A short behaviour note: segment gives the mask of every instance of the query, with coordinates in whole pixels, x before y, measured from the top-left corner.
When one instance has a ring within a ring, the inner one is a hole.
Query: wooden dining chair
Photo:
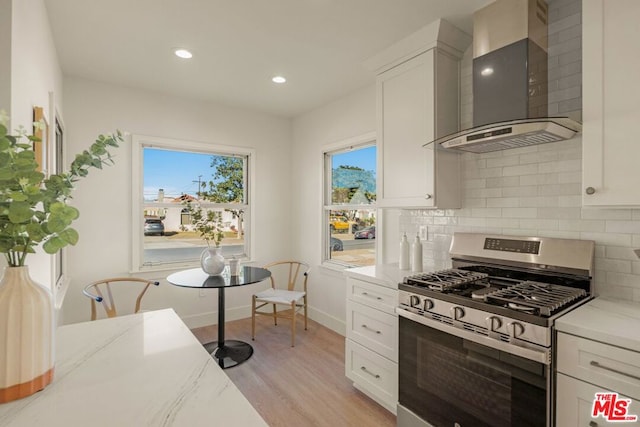
[[[138,289],[140,290],[135,301],[134,313],[139,313],[141,306],[141,301],[147,290],[152,285],[158,286],[160,282],[156,281],[132,277],[117,277],[99,280],[88,285],[83,289],[83,294],[89,298],[91,303],[91,320],[96,320],[97,316],[96,303],[100,303],[104,309],[107,317],[112,318],[117,316],[115,300],[112,285],[119,290],[115,291],[122,294],[120,301],[124,299],[124,293],[129,297],[135,296]]]
[[[299,261],[290,260],[274,262],[263,267],[271,271],[271,288],[257,293],[252,296],[252,340],[255,340],[255,323],[256,315],[264,315],[272,317],[276,326],[279,318],[291,319],[291,346],[295,347],[296,321],[296,315],[299,310],[304,310],[304,329],[307,330],[308,317],[307,312],[307,283],[309,272],[309,265]],[[259,311],[259,309],[270,305],[271,311]],[[276,278],[282,278],[288,276],[286,283]],[[282,310],[277,309],[278,305],[288,307]]]

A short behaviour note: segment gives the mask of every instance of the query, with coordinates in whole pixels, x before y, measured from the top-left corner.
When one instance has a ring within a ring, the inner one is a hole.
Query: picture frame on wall
[[[48,176],[48,158],[50,150],[49,149],[49,124],[42,107],[36,106],[33,109],[33,118],[34,124],[33,135],[39,139],[39,141],[33,141],[33,149],[37,163],[39,165],[37,170]],[[35,126],[38,122],[43,123],[43,126]]]

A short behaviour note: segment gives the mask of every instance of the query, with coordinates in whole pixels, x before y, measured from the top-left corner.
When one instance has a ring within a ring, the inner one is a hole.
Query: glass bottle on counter
[[[411,246],[411,267],[413,272],[423,272],[422,244],[420,240],[419,234],[417,234]]]
[[[400,244],[399,268],[402,270],[408,270],[410,267],[410,246],[407,237],[406,233],[403,233]]]

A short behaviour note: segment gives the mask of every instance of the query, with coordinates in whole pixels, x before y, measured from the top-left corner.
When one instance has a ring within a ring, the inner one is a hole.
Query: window
[[[133,143],[133,246],[133,271],[174,268],[198,265],[201,253],[207,244],[192,227],[189,206],[220,212],[224,236],[221,242],[222,253],[225,257],[248,258],[250,253],[251,210],[249,192],[253,150],[232,147],[140,136],[133,136]]]
[[[342,266],[363,266],[375,264],[376,212],[376,147],[373,135],[368,135],[327,148],[324,153],[324,200],[323,213],[324,257],[323,261]]]

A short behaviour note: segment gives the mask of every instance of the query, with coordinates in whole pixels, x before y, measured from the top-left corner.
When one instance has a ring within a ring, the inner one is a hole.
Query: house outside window
[[[222,253],[225,258],[246,259],[250,257],[251,216],[250,189],[252,170],[253,150],[249,149],[143,136],[133,136],[133,181],[133,252],[132,271],[182,268],[199,265],[200,256],[207,244],[192,227],[189,206],[220,212],[224,237],[221,242]]]
[[[340,267],[346,267],[374,265],[376,257],[376,154],[375,138],[372,134],[360,137],[330,146],[324,150],[323,235],[323,262]]]

